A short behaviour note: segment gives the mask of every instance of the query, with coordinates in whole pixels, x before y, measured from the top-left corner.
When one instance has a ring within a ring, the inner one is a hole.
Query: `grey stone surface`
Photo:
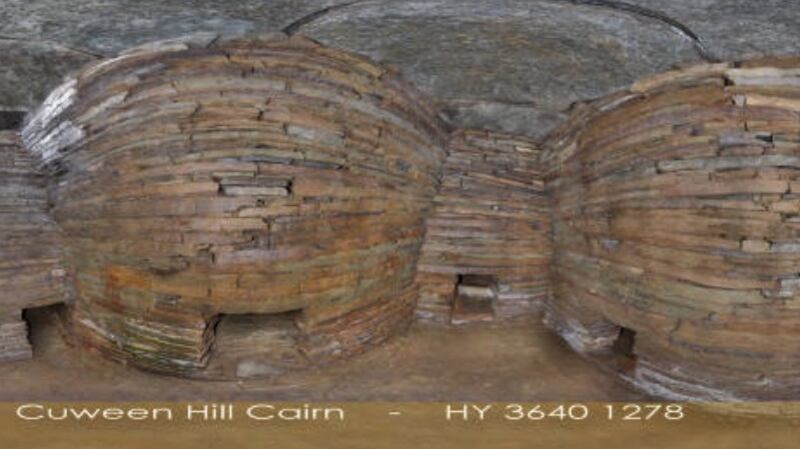
[[[507,131],[517,130],[534,137],[541,137],[569,104],[577,100],[601,96],[626,86],[639,77],[665,70],[678,63],[701,60],[693,41],[662,21],[610,8],[559,1],[481,1],[477,0],[391,1],[364,1],[333,11],[300,28],[301,32],[326,44],[360,52],[397,66],[421,89],[433,95],[452,111],[457,124],[485,125]]]
[[[479,128],[484,128],[502,132],[539,137],[566,118],[566,114],[554,108],[547,109],[530,103],[509,103],[488,101],[463,101],[451,100],[442,104],[441,108],[445,119],[452,123],[462,127]]]
[[[9,39],[0,39],[0,111],[11,111],[15,110],[26,111],[31,110],[41,103],[49,92],[60,83],[65,75],[91,61],[94,57],[81,52],[53,45],[47,44]]]
[[[170,0],[4,0],[0,4],[0,34],[13,37],[48,41],[83,49],[90,52],[111,56],[126,48],[150,41],[177,37],[187,34],[210,32],[230,35],[273,31],[281,29],[297,19],[333,4],[335,0],[232,0],[228,1],[198,0],[181,1]]]
[[[182,1],[165,0],[1,0],[0,5],[0,110],[18,109],[28,110],[34,107],[59,83],[64,75],[80,67],[95,56],[112,56],[127,48],[155,40],[174,38],[189,34],[207,33],[232,35],[273,31],[287,26],[297,19],[333,4],[334,0],[274,0],[270,1],[248,0],[219,1],[205,0]]]
[[[710,59],[736,59],[769,54],[800,54],[800,2],[796,0],[415,0],[188,0],[3,0],[0,4],[0,35],[20,40],[0,40],[4,52],[0,59],[0,108],[28,107],[43,97],[57,78],[89,57],[60,47],[67,47],[98,55],[112,55],[130,46],[191,33],[240,34],[290,28],[326,43],[363,53],[398,66],[417,86],[434,96],[453,123],[540,137],[562,118],[562,111],[575,101],[593,98],[626,87],[635,79],[679,65]]]
[[[734,60],[767,55],[800,55],[800,1],[796,0],[624,0],[629,3],[655,11],[661,12],[686,26],[697,35],[710,55],[722,60]]]

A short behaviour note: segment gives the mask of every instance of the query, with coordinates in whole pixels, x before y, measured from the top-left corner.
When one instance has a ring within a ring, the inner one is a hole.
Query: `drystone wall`
[[[69,291],[68,330],[77,343],[138,367],[174,374],[220,378],[262,376],[314,365],[360,351],[401,331],[414,316],[453,323],[486,320],[534,311],[543,302],[545,321],[580,353],[608,353],[624,339],[634,363],[622,376],[655,395],[684,399],[783,399],[800,397],[800,242],[800,60],[788,58],[695,66],[644,79],[625,91],[573,107],[568,120],[538,145],[531,139],[486,131],[447,129],[428,99],[400,79],[398,71],[298,36],[274,35],[231,39],[182,39],[145,45],[90,65],[55,90],[23,127],[24,153],[14,132],[0,132],[2,191],[0,282],[15,286],[0,294],[0,359],[30,356],[21,310],[64,300]],[[50,179],[49,197],[40,170]]]
[[[34,158],[22,148],[18,132],[13,130],[2,130],[0,134],[0,362],[28,358],[32,355],[26,322],[21,317],[25,309],[45,306],[64,301],[64,281],[65,271],[62,265],[60,234],[53,220],[49,217],[45,178],[37,170]]]
[[[417,315],[426,320],[458,323],[508,317],[534,312],[547,294],[550,252],[549,235],[549,213],[539,161],[540,149],[534,141],[522,137],[477,130],[463,130],[455,133],[448,146],[449,154],[444,166],[442,185],[434,201],[434,210],[427,220],[426,235],[417,275],[420,291]]]
[[[547,305],[547,320],[577,351],[588,352],[608,350],[621,332],[632,338],[636,364],[626,376],[638,386],[655,394],[677,398],[733,399],[782,399],[800,396],[800,155],[800,59],[779,59],[697,66],[642,80],[624,92],[574,108],[571,119],[548,137],[544,158],[548,166],[547,183],[553,206],[553,297]]]
[[[142,46],[90,66],[57,89],[29,121],[23,133],[27,148],[39,157],[54,179],[54,216],[62,229],[76,297],[70,308],[72,332],[81,344],[145,369],[191,375],[202,371],[220,339],[258,354],[261,368],[218,367],[216,375],[271,371],[313,364],[359,351],[403,329],[411,319],[417,291],[413,281],[427,215],[437,189],[447,136],[434,111],[396,72],[349,53],[327,48],[307,39],[280,34],[252,38],[166,41]],[[274,315],[272,332],[216,339],[216,330],[246,329],[254,314]]]

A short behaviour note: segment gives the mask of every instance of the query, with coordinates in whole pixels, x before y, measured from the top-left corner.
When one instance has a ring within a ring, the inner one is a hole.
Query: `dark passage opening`
[[[620,330],[618,335],[612,346],[612,352],[616,361],[618,369],[625,372],[630,372],[634,370],[637,361],[637,357],[635,353],[636,333],[634,330],[620,326]]]
[[[15,130],[21,128],[26,113],[24,111],[12,110],[0,110],[0,130]]]
[[[301,332],[297,324],[301,309],[278,313],[252,314],[221,314],[216,317],[215,334],[208,366],[202,375],[211,378],[257,378],[274,376],[289,370],[304,366],[307,362],[298,345]]]
[[[495,277],[490,275],[463,274],[458,276],[455,292],[451,320],[452,324],[463,324],[473,322],[486,321],[490,321],[494,319],[494,303],[496,298],[497,286],[497,281]]]
[[[27,338],[32,348],[34,355],[46,353],[51,350],[57,350],[62,346],[58,344],[64,337],[65,333],[64,328],[64,318],[66,314],[66,306],[63,302],[51,305],[30,308],[22,310],[22,320],[27,324]]]

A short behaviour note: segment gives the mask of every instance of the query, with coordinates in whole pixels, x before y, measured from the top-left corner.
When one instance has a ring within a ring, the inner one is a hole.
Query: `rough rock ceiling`
[[[771,0],[756,2],[745,0],[527,0],[448,0],[414,1],[385,0],[340,2],[327,0],[275,1],[236,0],[227,2],[158,0],[74,0],[67,9],[57,0],[7,0],[0,4],[0,51],[5,57],[0,69],[0,109],[31,109],[66,74],[98,56],[107,56],[139,43],[194,33],[235,34],[283,29],[308,35],[329,45],[363,53],[400,67],[408,79],[440,101],[446,113],[456,124],[482,127],[540,137],[564,117],[563,112],[573,101],[598,97],[627,86],[637,78],[676,66],[704,60],[737,59],[767,54],[798,54],[800,12],[794,0]]]

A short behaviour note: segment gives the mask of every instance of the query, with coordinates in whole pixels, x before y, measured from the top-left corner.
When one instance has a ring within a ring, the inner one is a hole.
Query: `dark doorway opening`
[[[611,348],[618,368],[619,369],[624,372],[632,372],[635,368],[637,361],[637,357],[635,352],[636,338],[636,331],[625,327],[620,327],[619,333]]]
[[[51,350],[58,350],[59,344],[63,339],[65,334],[64,320],[66,315],[66,305],[63,303],[29,308],[23,310],[21,315],[23,323],[27,326],[27,339],[32,349],[33,355],[45,353]]]

